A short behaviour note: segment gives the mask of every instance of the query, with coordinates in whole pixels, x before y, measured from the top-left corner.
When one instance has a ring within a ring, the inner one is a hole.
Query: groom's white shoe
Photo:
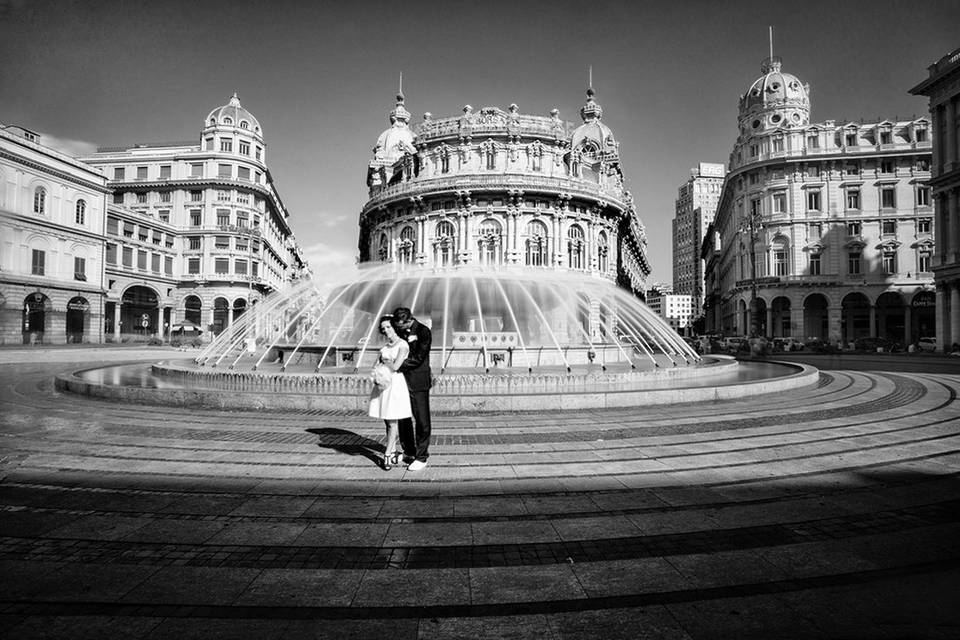
[[[408,467],[408,471],[413,471],[411,472],[419,471],[425,468],[427,464],[425,461],[418,460],[414,460],[414,461],[410,463]]]

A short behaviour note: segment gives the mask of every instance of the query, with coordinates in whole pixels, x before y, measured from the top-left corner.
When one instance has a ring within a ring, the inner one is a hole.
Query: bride
[[[388,343],[382,348],[372,374],[374,385],[370,400],[368,416],[383,419],[386,425],[386,441],[382,464],[383,470],[389,470],[401,460],[403,453],[397,450],[398,430],[398,421],[402,418],[410,418],[412,415],[409,392],[404,375],[397,370],[409,354],[409,345],[399,337],[392,323],[392,315],[384,315],[379,322],[379,330]]]

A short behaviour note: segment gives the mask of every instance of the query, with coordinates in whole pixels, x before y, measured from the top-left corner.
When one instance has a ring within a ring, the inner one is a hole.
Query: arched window
[[[232,118],[228,117],[224,117],[223,122],[223,123],[227,125],[231,125],[234,123],[233,122]]]
[[[84,199],[79,199],[76,204],[75,213],[75,220],[76,224],[81,225],[85,225],[85,219],[86,203]]]
[[[45,215],[46,191],[44,187],[36,187],[34,194],[34,200],[33,209],[34,213],[41,215]]]
[[[609,268],[609,244],[607,236],[604,231],[600,231],[597,240],[597,246],[598,268],[601,273],[606,273]]]
[[[567,233],[568,241],[568,266],[572,269],[584,269],[584,254],[585,246],[583,229],[578,225],[575,224],[570,226]]]
[[[400,233],[400,242],[398,246],[398,259],[401,264],[412,264],[414,260],[416,245],[416,233],[412,226],[405,226]]]
[[[785,276],[789,275],[789,251],[786,243],[782,240],[775,240],[771,248],[772,272],[772,276]]]
[[[531,266],[544,266],[548,263],[546,259],[547,253],[547,229],[545,224],[538,220],[533,220],[527,226],[526,255],[526,265]]]
[[[377,248],[377,256],[379,261],[383,262],[387,261],[389,254],[389,242],[386,233],[381,233],[378,243]]]
[[[436,228],[434,247],[435,251],[435,262],[437,266],[444,267],[452,265],[456,242],[456,231],[454,226],[450,221],[444,220],[439,222]]]
[[[246,120],[242,120],[239,125],[241,129],[249,129],[249,124]]]
[[[479,225],[478,234],[478,245],[481,265],[492,266],[501,264],[502,228],[499,222],[493,219],[486,219]]]

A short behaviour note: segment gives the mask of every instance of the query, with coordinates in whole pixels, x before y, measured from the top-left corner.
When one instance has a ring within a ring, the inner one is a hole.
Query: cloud
[[[58,137],[48,133],[38,132],[41,137],[39,142],[45,146],[54,149],[72,157],[81,157],[95,153],[97,149],[97,144],[85,141]]]
[[[313,279],[319,286],[323,284],[351,281],[356,278],[358,271],[357,266],[358,250],[353,247],[349,247],[333,245],[323,242],[318,242],[302,247],[303,253],[313,274]]]
[[[319,223],[319,226],[326,228],[340,228],[346,222],[356,219],[356,214],[350,213],[342,213],[338,214],[328,213],[322,213],[316,218]]]

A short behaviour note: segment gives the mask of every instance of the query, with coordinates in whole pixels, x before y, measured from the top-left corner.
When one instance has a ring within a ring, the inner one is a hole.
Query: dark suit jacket
[[[409,355],[397,370],[403,373],[410,391],[429,391],[431,384],[430,353],[432,338],[432,334],[429,328],[415,320],[406,338],[410,349]]]

